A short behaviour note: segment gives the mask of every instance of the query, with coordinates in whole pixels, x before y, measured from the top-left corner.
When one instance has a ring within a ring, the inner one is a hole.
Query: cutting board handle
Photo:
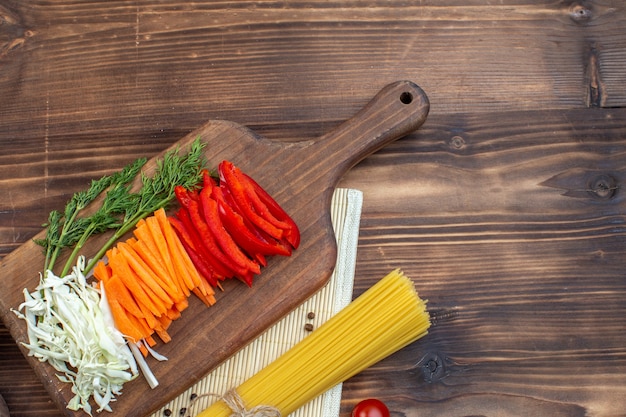
[[[361,110],[354,116],[333,130],[320,137],[317,143],[324,153],[325,158],[328,167],[336,167],[340,172],[334,177],[339,178],[349,169],[364,158],[397,139],[411,133],[423,124],[428,114],[430,105],[427,95],[419,86],[410,81],[398,81],[386,86]]]

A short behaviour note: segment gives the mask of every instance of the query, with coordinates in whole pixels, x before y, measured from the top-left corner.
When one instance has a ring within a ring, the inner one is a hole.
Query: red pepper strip
[[[284,230],[290,227],[288,224],[275,217],[265,204],[259,197],[254,189],[247,179],[243,172],[237,167],[233,165],[232,167],[232,171],[238,183],[242,184],[247,198],[252,205],[256,213],[273,225]]]
[[[168,219],[179,237],[185,249],[193,263],[200,273],[212,287],[216,288],[218,286],[217,277],[211,265],[203,259],[195,247],[193,239],[179,218],[169,217]]]
[[[214,253],[211,253],[203,243],[199,234],[192,221],[191,216],[187,208],[183,207],[177,213],[177,217],[181,222],[190,235],[199,254],[213,269],[218,279],[222,280],[227,277],[229,278],[234,276],[235,272],[218,260]]]
[[[246,217],[253,223],[277,240],[282,238],[283,230],[275,226],[255,212],[249,199],[247,198],[244,186],[237,178],[234,172],[235,166],[228,161],[222,161],[218,167],[220,178],[226,185],[243,214]]]
[[[288,229],[290,225],[274,216],[267,206],[260,198],[252,185],[247,179],[248,177],[237,167],[233,166],[233,172],[238,182],[243,185],[245,195],[253,207],[255,212],[264,219],[273,225],[283,230]]]
[[[204,187],[200,193],[200,202],[205,221],[213,235],[217,243],[225,254],[231,258],[236,263],[240,266],[258,274],[260,273],[260,266],[245,255],[241,250],[228,231],[224,227],[220,218],[217,203],[211,196],[212,191],[212,187]]]
[[[230,270],[219,262],[213,255],[208,252],[204,244],[202,244],[200,237],[194,227],[187,209],[185,208],[181,208],[176,215],[191,238],[198,254],[211,268],[214,272],[216,279],[223,280],[227,277],[234,277],[234,272]]]
[[[178,185],[174,188],[175,195],[177,200],[182,207],[188,207],[189,203],[191,199],[189,192],[185,187]]]
[[[249,273],[243,276],[238,276],[237,278],[241,280],[243,282],[250,287],[252,287],[253,280],[253,276],[252,272],[249,272]]]
[[[246,174],[242,173],[245,178],[256,193],[261,201],[266,205],[268,209],[275,217],[289,225],[288,229],[285,232],[285,237],[290,244],[296,249],[300,243],[300,232],[296,223],[273,198],[267,191],[263,188],[252,178]]]
[[[197,201],[191,200],[188,209],[192,222],[199,234],[202,242],[209,252],[219,261],[235,273],[235,275],[243,275],[249,270],[241,266],[236,263],[221,250],[212,233],[208,225],[205,221],[200,211],[201,209]]]
[[[211,176],[208,170],[204,169],[206,170],[202,170],[203,186],[204,188],[208,187],[212,187],[216,184],[215,180]]]
[[[243,219],[244,223],[247,227],[259,240],[267,242],[278,247],[279,252],[285,256],[290,256],[292,252],[292,247],[284,238],[276,239],[272,237],[264,231],[255,225],[245,217],[237,205],[227,187],[223,187],[222,190],[226,203]]]
[[[219,210],[220,217],[225,228],[229,231],[233,238],[248,254],[256,259],[260,255],[278,255],[289,256],[291,252],[284,250],[286,249],[276,243],[272,244],[255,233],[256,229],[251,230],[245,222],[242,216],[233,209],[227,202],[222,188],[218,186],[214,186],[212,192],[213,198],[217,201]]]

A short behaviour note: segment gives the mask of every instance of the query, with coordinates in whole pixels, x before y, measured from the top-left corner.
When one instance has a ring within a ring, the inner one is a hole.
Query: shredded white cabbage
[[[111,411],[110,404],[121,392],[123,384],[135,378],[138,374],[137,364],[123,336],[115,327],[106,299],[106,295],[88,284],[83,273],[85,262],[84,257],[80,257],[72,272],[64,277],[57,277],[49,270],[40,280],[39,286],[31,293],[24,289],[25,302],[20,305],[19,311],[13,310],[19,317],[26,320],[29,343],[24,343],[32,355],[41,361],[50,363],[61,374],[57,375],[61,381],[71,383],[74,396],[66,407],[72,410],[83,410],[91,416],[92,408],[89,401],[92,396],[98,407],[97,411]]]

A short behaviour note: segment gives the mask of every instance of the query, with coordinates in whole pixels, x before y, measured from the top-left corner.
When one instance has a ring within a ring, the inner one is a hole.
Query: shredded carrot
[[[121,332],[139,347],[143,355],[149,355],[148,346],[152,347],[157,343],[156,334],[162,342],[167,343],[172,339],[168,329],[173,321],[181,318],[181,312],[189,307],[189,297],[193,292],[207,307],[216,303],[215,289],[195,265],[187,250],[163,209],[158,209],[154,214],[138,222],[132,236],[107,251],[108,262],[100,261],[93,270],[98,283],[107,292],[116,325]]]
[[[159,316],[163,314],[174,303],[170,301],[167,303],[156,295],[152,289],[145,283],[135,276],[135,279],[137,279],[139,284],[155,306],[156,306],[158,314],[154,312],[155,316]]]
[[[150,270],[152,270],[154,274],[160,278],[161,282],[167,284],[168,292],[175,302],[179,301],[185,298],[185,294],[181,291],[177,285],[168,274],[158,257],[154,256],[154,255],[143,240],[139,240],[132,244],[131,246]]]
[[[94,268],[93,273],[94,276],[97,280],[105,282],[112,276],[111,268],[102,260],[98,262]]]
[[[137,329],[141,332],[142,338],[143,339],[151,335],[154,331],[150,326],[145,318],[138,318],[131,315],[128,316],[129,319]],[[151,316],[148,313],[147,316]]]
[[[166,303],[173,302],[171,297],[168,293],[172,293],[172,290],[168,288],[168,292],[163,288],[168,286],[168,284],[161,282],[160,278],[151,271],[127,242],[120,242],[118,245],[120,252],[124,257],[130,267],[137,275],[155,294],[159,298]]]
[[[121,305],[114,299],[109,299],[108,301],[110,309],[114,319],[115,325],[120,332],[129,338],[134,341],[139,341],[143,336],[141,332],[128,317],[132,317],[132,315],[128,315]]]
[[[159,318],[154,315],[144,304],[140,304],[139,306],[143,313],[143,317],[141,319],[141,323],[146,325],[145,326],[144,333],[146,335],[149,330],[154,328],[154,327],[158,322]],[[161,318],[164,315],[162,314]]]
[[[163,260],[166,268],[173,281],[178,285],[180,290],[188,297],[190,294],[190,289],[180,280],[180,276],[177,273],[172,260],[165,237],[162,232],[157,219],[153,216],[146,218],[146,223],[159,254]]]
[[[211,295],[204,294],[201,290],[201,289],[196,287],[192,289],[192,291],[204,304],[208,306],[212,306],[215,302],[215,298]]]
[[[114,299],[126,310],[137,317],[144,317],[144,313],[143,313],[128,289],[117,274],[111,276],[104,284],[107,296],[110,299]]]
[[[188,307],[189,303],[187,299],[185,299],[180,302],[175,304],[175,308],[180,312],[184,311],[187,307]]]
[[[116,247],[113,251],[113,256],[109,258],[109,263],[115,274],[117,274],[133,295],[138,303],[142,303],[149,308],[151,312],[157,316],[161,315],[160,311],[154,303],[151,298],[145,291],[134,273],[126,262],[123,256],[115,256],[115,254],[120,254]]]
[[[157,318],[159,322],[162,329],[167,330],[173,321],[174,320],[169,317],[169,310],[166,314],[158,318]],[[178,313],[179,315],[181,314],[179,313]]]
[[[155,212],[155,217],[159,224],[170,252],[174,267],[179,277],[183,279],[189,290],[200,286],[202,279],[182,245],[178,236],[169,222],[163,208]]]
[[[156,332],[157,334],[164,343],[167,343],[171,341],[171,337],[167,331],[165,329],[161,328],[160,329],[156,329]]]
[[[146,219],[146,223],[151,236],[154,243],[156,247],[157,252],[163,261],[163,263],[171,276],[175,275],[169,250],[165,241],[165,238],[161,230],[160,226],[156,217],[152,216],[147,218]]]
[[[168,310],[165,315],[167,318],[173,321],[179,319],[181,316],[181,311],[176,308],[174,308],[169,310]]]
[[[146,357],[149,355],[149,352],[144,343],[138,343],[137,345],[143,356]]]
[[[153,256],[164,266],[157,247],[153,240],[148,227],[144,221],[144,224],[134,230],[133,234],[136,238],[138,242],[141,242],[147,246]]]
[[[145,338],[146,343],[151,347],[154,347],[157,343],[155,339],[151,335]]]

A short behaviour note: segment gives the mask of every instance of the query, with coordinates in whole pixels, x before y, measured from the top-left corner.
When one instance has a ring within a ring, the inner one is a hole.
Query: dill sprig
[[[35,240],[36,243],[44,247],[45,253],[44,271],[53,268],[56,261],[62,249],[76,244],[82,235],[88,221],[83,218],[78,218],[78,214],[99,196],[112,182],[113,176],[109,175],[92,181],[88,189],[76,192],[68,202],[63,213],[56,210],[52,211],[49,215],[48,222],[44,225],[48,228],[44,239]]]
[[[110,183],[101,205],[96,212],[89,217],[78,219],[81,224],[77,229],[82,231],[77,240],[72,243],[74,249],[66,262],[60,276],[66,276],[70,271],[84,245],[90,236],[120,227],[121,223],[120,217],[126,213],[126,210],[134,204],[135,194],[130,192],[131,184],[147,161],[145,158],[140,158],[125,167],[120,171],[110,176]]]
[[[188,188],[196,187],[202,180],[202,171],[205,167],[204,148],[206,144],[198,137],[191,145],[189,150],[186,154],[180,155],[178,147],[166,153],[162,160],[157,161],[154,175],[149,177],[142,173],[142,186],[137,194],[133,195],[131,204],[126,208],[122,222],[107,242],[89,262],[84,271],[88,273],[104,255],[108,249],[114,245],[121,237],[135,227],[138,221],[152,214],[161,207],[165,207],[175,199],[174,189],[178,185]]]
[[[169,205],[175,198],[174,189],[177,184],[191,189],[200,183],[205,163],[203,150],[205,145],[198,137],[191,145],[187,153],[181,155],[179,147],[166,153],[162,160],[157,161],[155,173],[150,178],[140,170],[146,162],[145,158],[138,159],[118,172],[93,181],[88,189],[74,194],[67,204],[64,212],[51,211],[46,225],[47,229],[45,238],[34,241],[45,249],[44,271],[53,269],[62,249],[73,248],[60,276],[64,276],[68,273],[89,237],[110,230],[114,230],[113,235],[90,261],[83,272],[87,274],[104,255],[109,248],[141,220],[160,208]],[[102,193],[106,193],[99,208],[92,215],[80,217],[82,211]],[[131,186],[137,175],[141,175],[141,188],[136,192],[131,192]]]

